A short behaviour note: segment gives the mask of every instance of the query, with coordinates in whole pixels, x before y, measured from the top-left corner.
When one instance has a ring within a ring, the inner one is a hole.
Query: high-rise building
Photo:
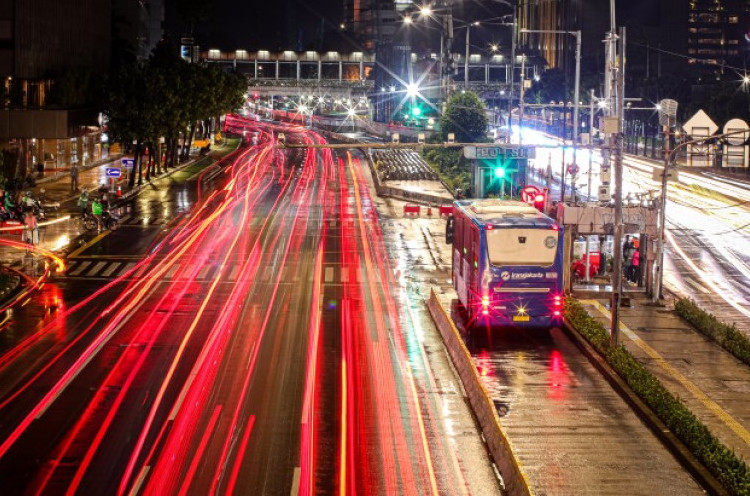
[[[111,52],[111,24],[112,0],[0,0],[0,83],[3,89],[0,101],[0,149],[16,158],[5,160],[2,173],[6,178],[23,177],[33,170],[41,170],[45,163],[52,161],[59,167],[87,164],[101,158],[101,144],[97,120],[97,109],[87,107],[88,97],[82,89],[68,91],[66,97],[54,102],[54,81],[67,76],[74,87],[86,77],[76,79],[76,74],[86,71],[92,75],[102,74],[109,68]]]
[[[110,59],[110,28],[111,0],[0,0],[0,74],[6,81],[10,78],[24,81],[27,104],[38,105],[44,102],[44,81],[61,74],[69,67],[86,67],[96,70],[106,70]]]
[[[569,34],[552,33],[552,31],[582,31],[582,56],[590,60],[599,59],[603,60],[602,39],[609,28],[608,21],[609,3],[601,0],[518,0],[518,28],[535,31],[546,31],[542,33],[520,33],[519,38],[519,49],[544,58],[550,68],[571,69],[575,63],[575,38]]]
[[[748,32],[750,25],[750,0],[692,0],[688,2],[687,35],[687,53],[690,63],[699,63],[723,66],[727,65],[742,66],[747,53],[747,46],[750,39]]]

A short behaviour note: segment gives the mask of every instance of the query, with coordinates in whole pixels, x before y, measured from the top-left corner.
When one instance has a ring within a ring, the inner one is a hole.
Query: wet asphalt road
[[[7,494],[30,492],[50,494],[178,493],[301,494],[343,492],[350,494],[492,494],[498,491],[495,480],[474,475],[455,448],[457,432],[447,436],[446,409],[427,394],[435,381],[390,289],[395,285],[366,180],[356,157],[313,153],[301,164],[287,163],[269,146],[243,150],[223,174],[197,188],[209,175],[193,169],[172,177],[170,186],[148,190],[124,209],[121,227],[73,253],[66,276],[45,285],[41,293],[11,317],[0,334],[0,478]],[[289,130],[289,139],[319,139],[304,131]]]

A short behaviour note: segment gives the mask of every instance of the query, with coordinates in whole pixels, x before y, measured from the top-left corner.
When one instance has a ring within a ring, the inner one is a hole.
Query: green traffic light
[[[418,107],[416,106],[412,108],[412,113],[414,116],[418,116],[421,115],[421,109]]]
[[[505,169],[502,167],[498,167],[494,169],[494,174],[496,178],[504,178],[505,176]]]

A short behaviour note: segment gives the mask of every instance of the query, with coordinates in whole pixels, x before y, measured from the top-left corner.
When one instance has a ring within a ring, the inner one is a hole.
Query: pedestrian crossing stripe
[[[127,262],[114,260],[74,260],[70,262],[65,276],[73,278],[114,278],[122,276],[132,270],[138,262],[134,261]],[[360,271],[338,265],[328,265],[323,267],[323,284],[334,284],[361,283],[363,278]],[[175,281],[186,280],[185,271],[193,266],[191,261],[183,261],[179,263],[174,263],[162,276],[163,280]],[[211,280],[217,275],[220,268],[219,264],[205,264],[196,275],[194,269],[192,273],[197,281],[206,281]],[[236,263],[225,271],[224,282],[236,282],[240,279],[242,272],[242,263]],[[268,285],[277,279],[277,271],[271,266],[265,266],[260,273],[260,282]],[[282,278],[281,282],[298,283],[303,279],[302,273],[296,269],[291,277]],[[314,273],[311,271],[303,278],[310,283],[314,279]],[[287,270],[295,270],[290,265]],[[130,274],[137,278],[140,274]],[[143,270],[149,270],[145,266]]]
[[[68,271],[68,275],[73,276],[77,276],[79,275],[90,266],[92,262],[90,261],[84,261],[77,266],[75,270],[70,270]]]
[[[93,276],[103,269],[108,263],[109,262],[103,261],[96,263],[86,274],[86,276]]]
[[[109,277],[116,271],[121,267],[122,263],[120,262],[114,262],[100,275],[103,277]]]

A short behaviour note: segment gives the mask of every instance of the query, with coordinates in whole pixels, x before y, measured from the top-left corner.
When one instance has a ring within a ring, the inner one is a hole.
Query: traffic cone
[[[117,198],[120,198],[122,195],[121,186],[118,185],[116,193]]]

